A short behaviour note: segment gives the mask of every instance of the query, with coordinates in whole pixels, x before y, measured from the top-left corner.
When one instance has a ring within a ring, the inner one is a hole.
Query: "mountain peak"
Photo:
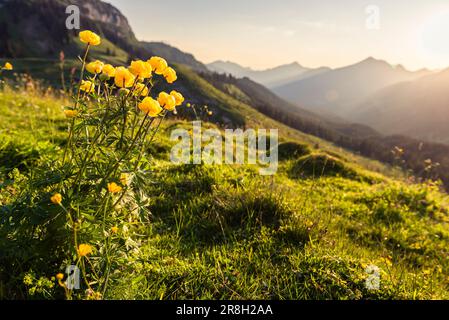
[[[398,70],[407,72],[406,68],[401,64],[399,64],[395,66],[395,69]]]
[[[82,0],[0,0],[1,10],[0,21],[2,35],[9,35],[9,38],[0,37],[0,56],[8,56],[17,58],[32,57],[55,57],[63,49],[68,57],[76,57],[78,46],[75,40],[77,32],[73,30],[63,29],[59,27],[65,24],[66,15],[62,14],[69,4],[77,5],[82,13],[81,28],[94,31],[118,47],[129,49],[134,45],[137,40],[127,19],[119,10],[110,4],[97,0],[86,1]],[[45,35],[45,37],[36,37],[37,34]],[[33,15],[33,19],[29,19],[29,15]],[[17,21],[22,21],[18,25]]]
[[[358,63],[359,65],[362,64],[370,65],[379,64],[390,65],[389,63],[384,60],[377,59],[371,56],[367,58]]]
[[[303,68],[303,66],[299,63],[296,61],[292,62],[288,64],[286,64],[286,66],[290,66],[299,67]]]
[[[324,72],[328,70],[327,68],[323,68],[313,69],[304,67],[296,61],[268,69],[262,70],[255,70],[251,68],[241,66],[234,62],[219,60],[206,65],[210,71],[225,74],[230,74],[238,78],[246,77],[267,87],[273,88],[291,82],[298,80]]]

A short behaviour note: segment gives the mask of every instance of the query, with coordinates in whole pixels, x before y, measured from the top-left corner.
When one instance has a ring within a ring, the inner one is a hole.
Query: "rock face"
[[[75,58],[80,52],[77,36],[79,30],[67,30],[66,21],[69,16],[66,12],[66,8],[70,5],[77,5],[80,10],[80,29],[87,29],[96,32],[109,42],[106,49],[105,55],[109,56],[118,50],[129,57],[121,57],[121,61],[133,58],[145,59],[152,55],[159,55],[165,57],[172,63],[180,63],[189,66],[196,71],[207,72],[207,68],[192,55],[163,43],[138,41],[126,17],[114,6],[99,0],[0,0],[0,57],[15,58],[43,58],[56,59],[62,49],[67,57]]]
[[[75,44],[73,40],[78,30],[67,30],[66,25],[67,16],[66,9],[68,5],[77,5],[80,9],[80,23],[82,29],[90,29],[100,34],[119,47],[125,49],[132,49],[137,42],[133,32],[125,16],[117,9],[111,5],[98,0],[0,0],[0,56],[19,58],[26,57],[38,57],[55,56],[63,48],[69,56],[71,51],[75,51]]]

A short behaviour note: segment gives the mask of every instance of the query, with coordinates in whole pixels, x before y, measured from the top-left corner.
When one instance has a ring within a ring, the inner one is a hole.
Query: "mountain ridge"
[[[426,75],[426,71],[418,71],[414,72],[399,68],[392,65],[383,60],[376,59],[372,57],[367,58],[354,64],[336,69],[288,84],[284,86],[273,88],[274,92],[288,101],[297,105],[299,104],[315,112],[328,113],[334,114],[345,118],[345,112],[352,106],[362,101],[368,96],[385,87],[397,83],[418,78]]]
[[[303,66],[297,62],[282,65],[262,70],[255,70],[251,68],[242,66],[237,63],[229,61],[218,60],[206,65],[210,71],[211,71],[223,74],[228,74],[240,78],[246,77],[269,88],[271,88],[289,83],[297,80],[302,79],[321,73],[327,72],[332,69],[327,67],[313,68],[308,68]]]
[[[388,134],[401,134],[420,139],[449,144],[449,130],[447,124],[447,119],[449,119],[449,97],[446,90],[449,86],[449,68],[440,72],[421,77],[412,81],[402,82],[385,88],[372,95],[355,108],[352,113],[351,119],[371,126]]]

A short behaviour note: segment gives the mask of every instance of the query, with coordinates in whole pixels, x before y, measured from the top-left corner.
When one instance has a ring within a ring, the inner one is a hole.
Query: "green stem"
[[[148,142],[149,146],[152,142],[161,125],[167,114],[167,111],[165,111],[163,116],[160,120],[150,139],[150,141]],[[142,158],[145,145],[145,139],[144,139],[140,150],[138,159],[134,168],[134,171],[136,171]],[[150,125],[147,130],[144,136],[145,137],[148,133],[148,129],[152,126]]]
[[[120,164],[128,155],[131,151],[135,144],[140,134],[141,133],[145,123],[148,118],[148,114],[146,114],[145,117],[142,122],[136,135],[132,141],[131,145],[130,146],[122,156],[116,163],[106,174],[101,181],[99,185],[100,188],[115,170],[116,171]]]
[[[80,77],[76,101],[75,102],[74,110],[78,109],[77,108],[80,97],[81,91],[81,84],[83,80],[86,63],[87,58],[90,47],[90,44],[88,44],[85,52],[82,64],[81,72],[80,73]],[[64,150],[64,152],[62,164],[64,165],[65,163],[67,153],[68,149],[72,142],[73,134],[73,129],[75,121],[73,118],[72,123],[72,124],[70,128],[69,137],[68,141]]]

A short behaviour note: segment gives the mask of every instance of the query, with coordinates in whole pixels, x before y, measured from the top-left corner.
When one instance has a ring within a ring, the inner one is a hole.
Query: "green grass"
[[[153,171],[150,183],[150,221],[142,233],[135,237],[123,234],[118,241],[127,242],[128,250],[111,275],[112,284],[105,298],[114,299],[423,299],[448,298],[449,266],[448,198],[431,185],[409,185],[366,169],[363,159],[356,162],[351,161],[355,156],[333,149],[333,154],[326,153],[331,147],[317,149],[315,138],[292,132],[282,136],[291,142],[281,148],[287,156],[283,157],[278,173],[273,178],[260,176],[255,166],[172,165],[168,159],[171,143],[167,137],[173,126],[189,126],[186,122],[169,120],[151,150]],[[63,100],[7,91],[0,94],[0,213],[7,211],[24,177],[19,173],[33,172],[33,166],[47,163],[60,155],[66,133],[66,121],[62,116]],[[61,289],[49,285],[51,294],[45,295],[45,281],[64,268],[53,261],[47,265],[34,255],[37,267],[11,270],[4,259],[0,267],[0,298],[62,297]],[[381,290],[370,291],[364,286],[367,276],[365,269],[370,263],[381,268]],[[35,279],[31,285],[24,285],[23,278],[31,273]],[[14,245],[3,238],[1,247]],[[216,91],[217,99],[230,98]],[[257,114],[251,121],[258,121]]]

